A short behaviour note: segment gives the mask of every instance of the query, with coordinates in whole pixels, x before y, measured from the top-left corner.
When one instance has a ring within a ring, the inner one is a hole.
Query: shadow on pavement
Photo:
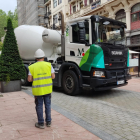
[[[112,90],[100,91],[95,91],[91,89],[82,89],[82,92],[78,95],[75,96],[78,97],[84,97],[89,98],[87,97],[92,98],[90,97],[95,98],[99,98],[107,96],[111,96],[113,94],[114,95],[115,93],[117,97],[119,93],[119,90],[111,89]],[[54,87],[53,86],[53,91],[59,93],[57,94],[61,93],[59,94],[65,94],[62,88]],[[68,94],[67,96],[69,96]]]

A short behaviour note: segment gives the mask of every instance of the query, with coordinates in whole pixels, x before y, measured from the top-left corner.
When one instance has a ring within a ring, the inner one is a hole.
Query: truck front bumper
[[[124,86],[128,84],[127,82],[130,78],[131,80],[131,75],[124,75],[126,76],[121,77],[123,76],[119,77],[121,76],[117,77],[111,78],[102,79],[104,78],[100,79],[102,78],[91,78],[90,83],[90,87],[92,87],[95,91],[108,90],[110,89],[119,87]],[[118,80],[119,81],[121,80],[119,79],[124,80],[124,83],[122,84],[117,84]]]

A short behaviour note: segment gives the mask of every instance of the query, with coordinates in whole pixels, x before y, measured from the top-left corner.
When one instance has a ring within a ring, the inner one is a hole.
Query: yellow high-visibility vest
[[[48,94],[50,94],[52,91],[52,85],[51,70],[51,64],[47,62],[43,61],[38,61],[40,62],[37,62],[29,66],[29,68],[30,72],[33,77],[32,90],[33,95],[36,96],[42,96]]]

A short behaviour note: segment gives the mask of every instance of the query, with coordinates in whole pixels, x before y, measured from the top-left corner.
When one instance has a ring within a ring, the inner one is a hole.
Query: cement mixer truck
[[[67,22],[65,32],[63,37],[61,31],[54,30],[43,28],[45,27],[37,26],[22,25],[15,29],[15,33],[17,40],[19,51],[24,63],[27,75],[28,75],[28,66],[35,63],[34,54],[36,50],[40,48],[44,51],[48,61],[51,63],[55,70],[56,77],[53,81],[53,85],[58,87],[62,87],[65,93],[69,95],[74,95],[78,94],[83,87],[87,87],[92,88],[96,91],[104,90],[108,90],[114,88],[127,85],[128,81],[131,77],[130,77],[128,68],[129,64],[129,50],[126,46],[126,39],[125,34],[126,24],[122,22],[111,19],[104,17],[98,16],[92,15],[94,16],[87,16],[78,18]],[[23,80],[23,86],[28,84],[27,78]]]

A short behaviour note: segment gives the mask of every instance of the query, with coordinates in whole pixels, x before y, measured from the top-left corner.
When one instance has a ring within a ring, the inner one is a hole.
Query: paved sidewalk
[[[128,85],[121,87],[119,88],[122,89],[131,91],[140,92],[140,77],[132,77],[132,79],[128,81]]]
[[[70,120],[59,113],[53,110],[52,111],[52,126],[48,128],[49,127],[45,127],[45,129],[39,129],[34,127],[36,121],[37,123],[37,119],[35,109],[34,98],[25,93],[21,91],[19,92],[14,92],[1,94],[0,92],[0,140],[100,140],[100,139],[91,133],[75,123]],[[1,97],[2,94],[3,97]]]

